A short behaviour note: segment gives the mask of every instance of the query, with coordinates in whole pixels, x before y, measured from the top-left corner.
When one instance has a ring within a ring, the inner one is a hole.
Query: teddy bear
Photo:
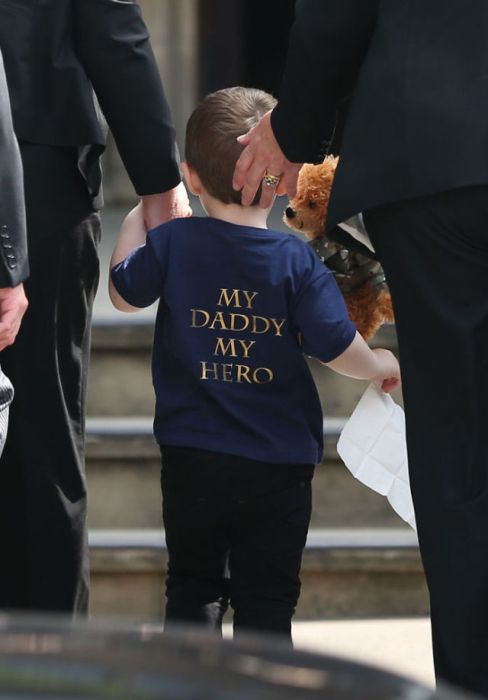
[[[321,164],[304,164],[299,173],[297,193],[286,208],[283,219],[289,227],[303,234],[309,239],[309,243],[324,263],[332,272],[344,296],[350,317],[359,332],[366,340],[370,340],[384,323],[392,323],[394,320],[391,297],[387,286],[384,273],[378,261],[360,253],[350,250],[341,244],[333,241],[324,233],[330,195],[338,158],[333,156],[327,156]]]

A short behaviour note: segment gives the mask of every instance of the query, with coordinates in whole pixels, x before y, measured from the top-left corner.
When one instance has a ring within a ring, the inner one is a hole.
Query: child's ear
[[[187,187],[193,195],[198,196],[201,194],[202,188],[201,182],[199,177],[195,170],[185,162],[181,162],[181,168],[185,182]]]

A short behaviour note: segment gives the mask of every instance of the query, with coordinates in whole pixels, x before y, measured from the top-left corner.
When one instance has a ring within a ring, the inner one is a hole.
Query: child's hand
[[[389,393],[394,389],[401,385],[401,380],[400,369],[398,361],[392,352],[386,349],[380,348],[372,350],[380,364],[380,372],[372,379],[385,393]]]

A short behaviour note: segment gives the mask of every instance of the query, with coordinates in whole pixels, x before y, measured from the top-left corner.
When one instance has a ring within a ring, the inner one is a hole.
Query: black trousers
[[[365,222],[386,273],[393,297],[403,379],[410,475],[417,520],[420,546],[430,594],[434,658],[437,677],[488,696],[488,186],[463,189],[382,207],[366,213]]]
[[[88,561],[86,526],[86,489],[84,469],[84,413],[92,302],[98,282],[99,270],[97,247],[100,235],[100,222],[97,214],[92,214],[78,225],[52,233],[32,225],[29,244],[31,275],[25,285],[29,306],[16,342],[1,353],[1,365],[15,387],[15,397],[11,408],[8,438],[0,463],[0,547],[2,566],[0,577],[0,608],[85,612],[88,604]]]
[[[162,477],[163,515],[169,558],[167,585],[166,623],[181,622],[200,623],[218,631],[229,602],[234,612],[234,636],[245,630],[257,630],[284,635],[291,639],[291,621],[300,593],[299,572],[311,514],[311,483],[314,465],[269,464],[235,456],[197,449],[174,447],[162,447]]]

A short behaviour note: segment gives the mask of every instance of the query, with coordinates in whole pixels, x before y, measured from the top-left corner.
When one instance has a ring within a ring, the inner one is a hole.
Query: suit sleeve
[[[18,145],[14,133],[7,85],[1,53],[0,54],[0,288],[17,286],[27,278],[29,273],[27,253],[26,224],[22,166]]]
[[[145,24],[138,3],[131,0],[74,0],[77,49],[80,59],[93,86],[102,110],[115,139],[119,152],[136,191],[140,195],[153,194],[166,191],[176,186],[181,180],[179,170],[174,127]]]
[[[341,103],[352,93],[359,70],[368,48],[375,26],[379,0],[297,0],[295,21],[291,31],[287,58],[277,107],[273,110],[271,123],[276,139],[288,159],[294,162],[314,162],[324,139],[332,138],[338,109]]]

